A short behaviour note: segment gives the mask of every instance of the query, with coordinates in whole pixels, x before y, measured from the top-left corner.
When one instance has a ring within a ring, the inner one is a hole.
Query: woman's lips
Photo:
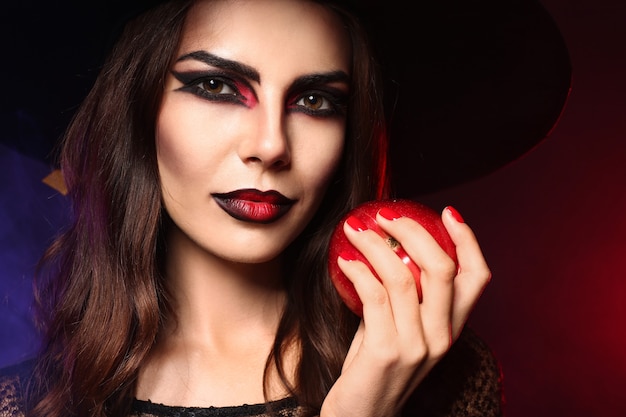
[[[248,222],[266,224],[276,221],[288,212],[295,202],[276,191],[261,191],[254,189],[244,189],[226,193],[214,193],[212,196],[220,207],[228,214],[235,219]]]

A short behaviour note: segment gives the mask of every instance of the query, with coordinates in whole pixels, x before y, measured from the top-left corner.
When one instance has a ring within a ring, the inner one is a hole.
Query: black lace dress
[[[153,403],[148,401],[135,400],[133,404],[133,412],[132,416],[143,417],[266,417],[268,409],[265,404],[257,404],[226,407],[210,407],[206,408],[194,407],[176,407]],[[269,404],[277,417],[296,417],[302,415],[301,410],[293,399],[288,398],[279,401],[275,401]]]

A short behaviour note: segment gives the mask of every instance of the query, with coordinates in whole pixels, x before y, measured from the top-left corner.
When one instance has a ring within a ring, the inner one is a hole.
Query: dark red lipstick
[[[212,196],[220,207],[229,215],[235,219],[247,222],[266,224],[273,222],[279,219],[288,212],[295,202],[276,191],[262,191],[254,189],[242,189],[226,193],[214,193]]]

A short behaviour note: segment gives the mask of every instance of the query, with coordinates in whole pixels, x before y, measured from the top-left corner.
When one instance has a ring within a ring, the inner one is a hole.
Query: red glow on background
[[[543,0],[562,31],[571,53],[574,78],[572,92],[560,121],[547,140],[526,157],[483,179],[446,191],[423,197],[422,201],[434,206],[454,205],[476,231],[493,272],[493,280],[477,306],[470,322],[489,342],[502,363],[507,403],[507,417],[599,416],[618,417],[626,415],[624,392],[626,385],[626,240],[626,76],[626,62],[623,45],[626,35],[626,3],[615,0],[602,0],[598,2],[572,2],[565,0]]]

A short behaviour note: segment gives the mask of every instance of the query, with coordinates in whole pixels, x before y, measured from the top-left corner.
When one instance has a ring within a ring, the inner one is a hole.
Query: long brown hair
[[[162,207],[154,137],[156,120],[166,75],[177,47],[190,1],[174,0],[159,6],[130,21],[105,63],[96,82],[71,123],[62,144],[61,165],[73,206],[73,223],[46,252],[36,284],[36,301],[44,334],[41,350],[29,389],[29,416],[96,416],[125,415],[129,413],[139,369],[157,337],[164,317],[171,313],[163,281],[164,222],[167,217]],[[286,280],[288,299],[266,370],[277,369],[285,385],[296,398],[314,413],[338,376],[358,321],[339,300],[326,271],[328,241],[335,225],[346,211],[363,201],[382,196],[385,184],[385,142],[383,116],[377,89],[376,69],[364,36],[356,20],[337,8],[353,44],[353,76],[344,154],[339,169],[317,214],[301,235],[287,250]],[[294,341],[302,348],[295,386],[290,386],[282,366],[284,348]]]

